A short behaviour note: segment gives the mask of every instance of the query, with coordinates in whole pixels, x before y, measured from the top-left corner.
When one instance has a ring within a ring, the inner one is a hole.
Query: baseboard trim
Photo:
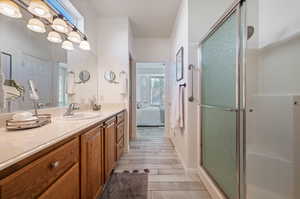
[[[197,174],[198,176],[198,172],[199,173],[197,168],[191,168],[187,167],[184,161],[184,160],[181,155],[177,150],[176,144],[175,146],[173,139],[171,139],[173,138],[169,136],[165,136],[168,137],[170,139],[174,147],[174,149],[176,153],[177,154],[180,161],[183,166],[183,170],[184,169],[186,173],[191,174]]]
[[[213,199],[226,199],[226,198],[223,194],[217,187],[213,181],[206,172],[203,168],[199,168],[198,171],[199,176],[207,190],[210,194],[212,198]]]
[[[178,157],[181,162],[181,164],[182,164],[185,171],[187,170],[187,168],[184,160],[181,155],[178,151],[175,143],[172,137],[170,136],[169,138],[172,143],[174,147],[175,152],[177,153]]]

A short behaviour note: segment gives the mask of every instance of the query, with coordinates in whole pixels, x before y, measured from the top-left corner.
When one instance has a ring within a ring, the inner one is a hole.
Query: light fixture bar
[[[44,24],[51,27],[51,21],[50,23],[47,19],[39,17],[33,14],[29,11],[28,10],[29,5],[25,2],[22,0],[10,0],[12,1],[19,5],[22,9],[29,13],[30,15],[34,17],[38,17],[41,21],[43,21]],[[55,15],[57,16],[62,15],[56,11],[53,7],[46,2],[47,1],[41,0],[45,3],[46,3],[51,11],[52,13],[53,11],[55,17]],[[67,20],[63,19],[71,29],[76,28],[76,26]],[[77,28],[77,32],[82,36],[80,37],[84,38],[87,36],[79,30]],[[67,34],[64,35],[67,37]],[[64,34],[63,32],[62,34]]]

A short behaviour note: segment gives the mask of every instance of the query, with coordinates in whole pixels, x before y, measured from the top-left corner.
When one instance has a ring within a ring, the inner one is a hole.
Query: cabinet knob
[[[60,162],[58,161],[54,161],[56,162],[52,162],[50,165],[50,168],[55,169],[53,168],[57,168],[60,164]]]

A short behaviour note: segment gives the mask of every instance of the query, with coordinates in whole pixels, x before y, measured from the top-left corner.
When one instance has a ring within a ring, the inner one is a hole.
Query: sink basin
[[[92,119],[100,116],[101,115],[100,113],[86,112],[77,112],[70,116],[63,116],[63,119],[66,120],[79,120]]]

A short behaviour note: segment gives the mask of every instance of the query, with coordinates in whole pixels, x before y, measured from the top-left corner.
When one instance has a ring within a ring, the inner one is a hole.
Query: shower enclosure
[[[242,58],[239,53],[242,45],[241,39],[243,30],[241,22],[242,9],[241,4],[235,4],[212,29],[209,33],[201,42],[202,78],[202,162],[202,166],[228,198],[233,199],[239,198],[240,175],[240,153],[239,149],[240,127],[240,120],[242,105],[240,98],[241,90],[240,84],[241,64]]]
[[[213,27],[199,45],[199,53],[202,71],[201,132],[201,166],[227,199],[300,199],[300,63],[300,14],[298,10],[300,2],[296,0],[250,0],[248,1],[236,1],[233,5]]]

